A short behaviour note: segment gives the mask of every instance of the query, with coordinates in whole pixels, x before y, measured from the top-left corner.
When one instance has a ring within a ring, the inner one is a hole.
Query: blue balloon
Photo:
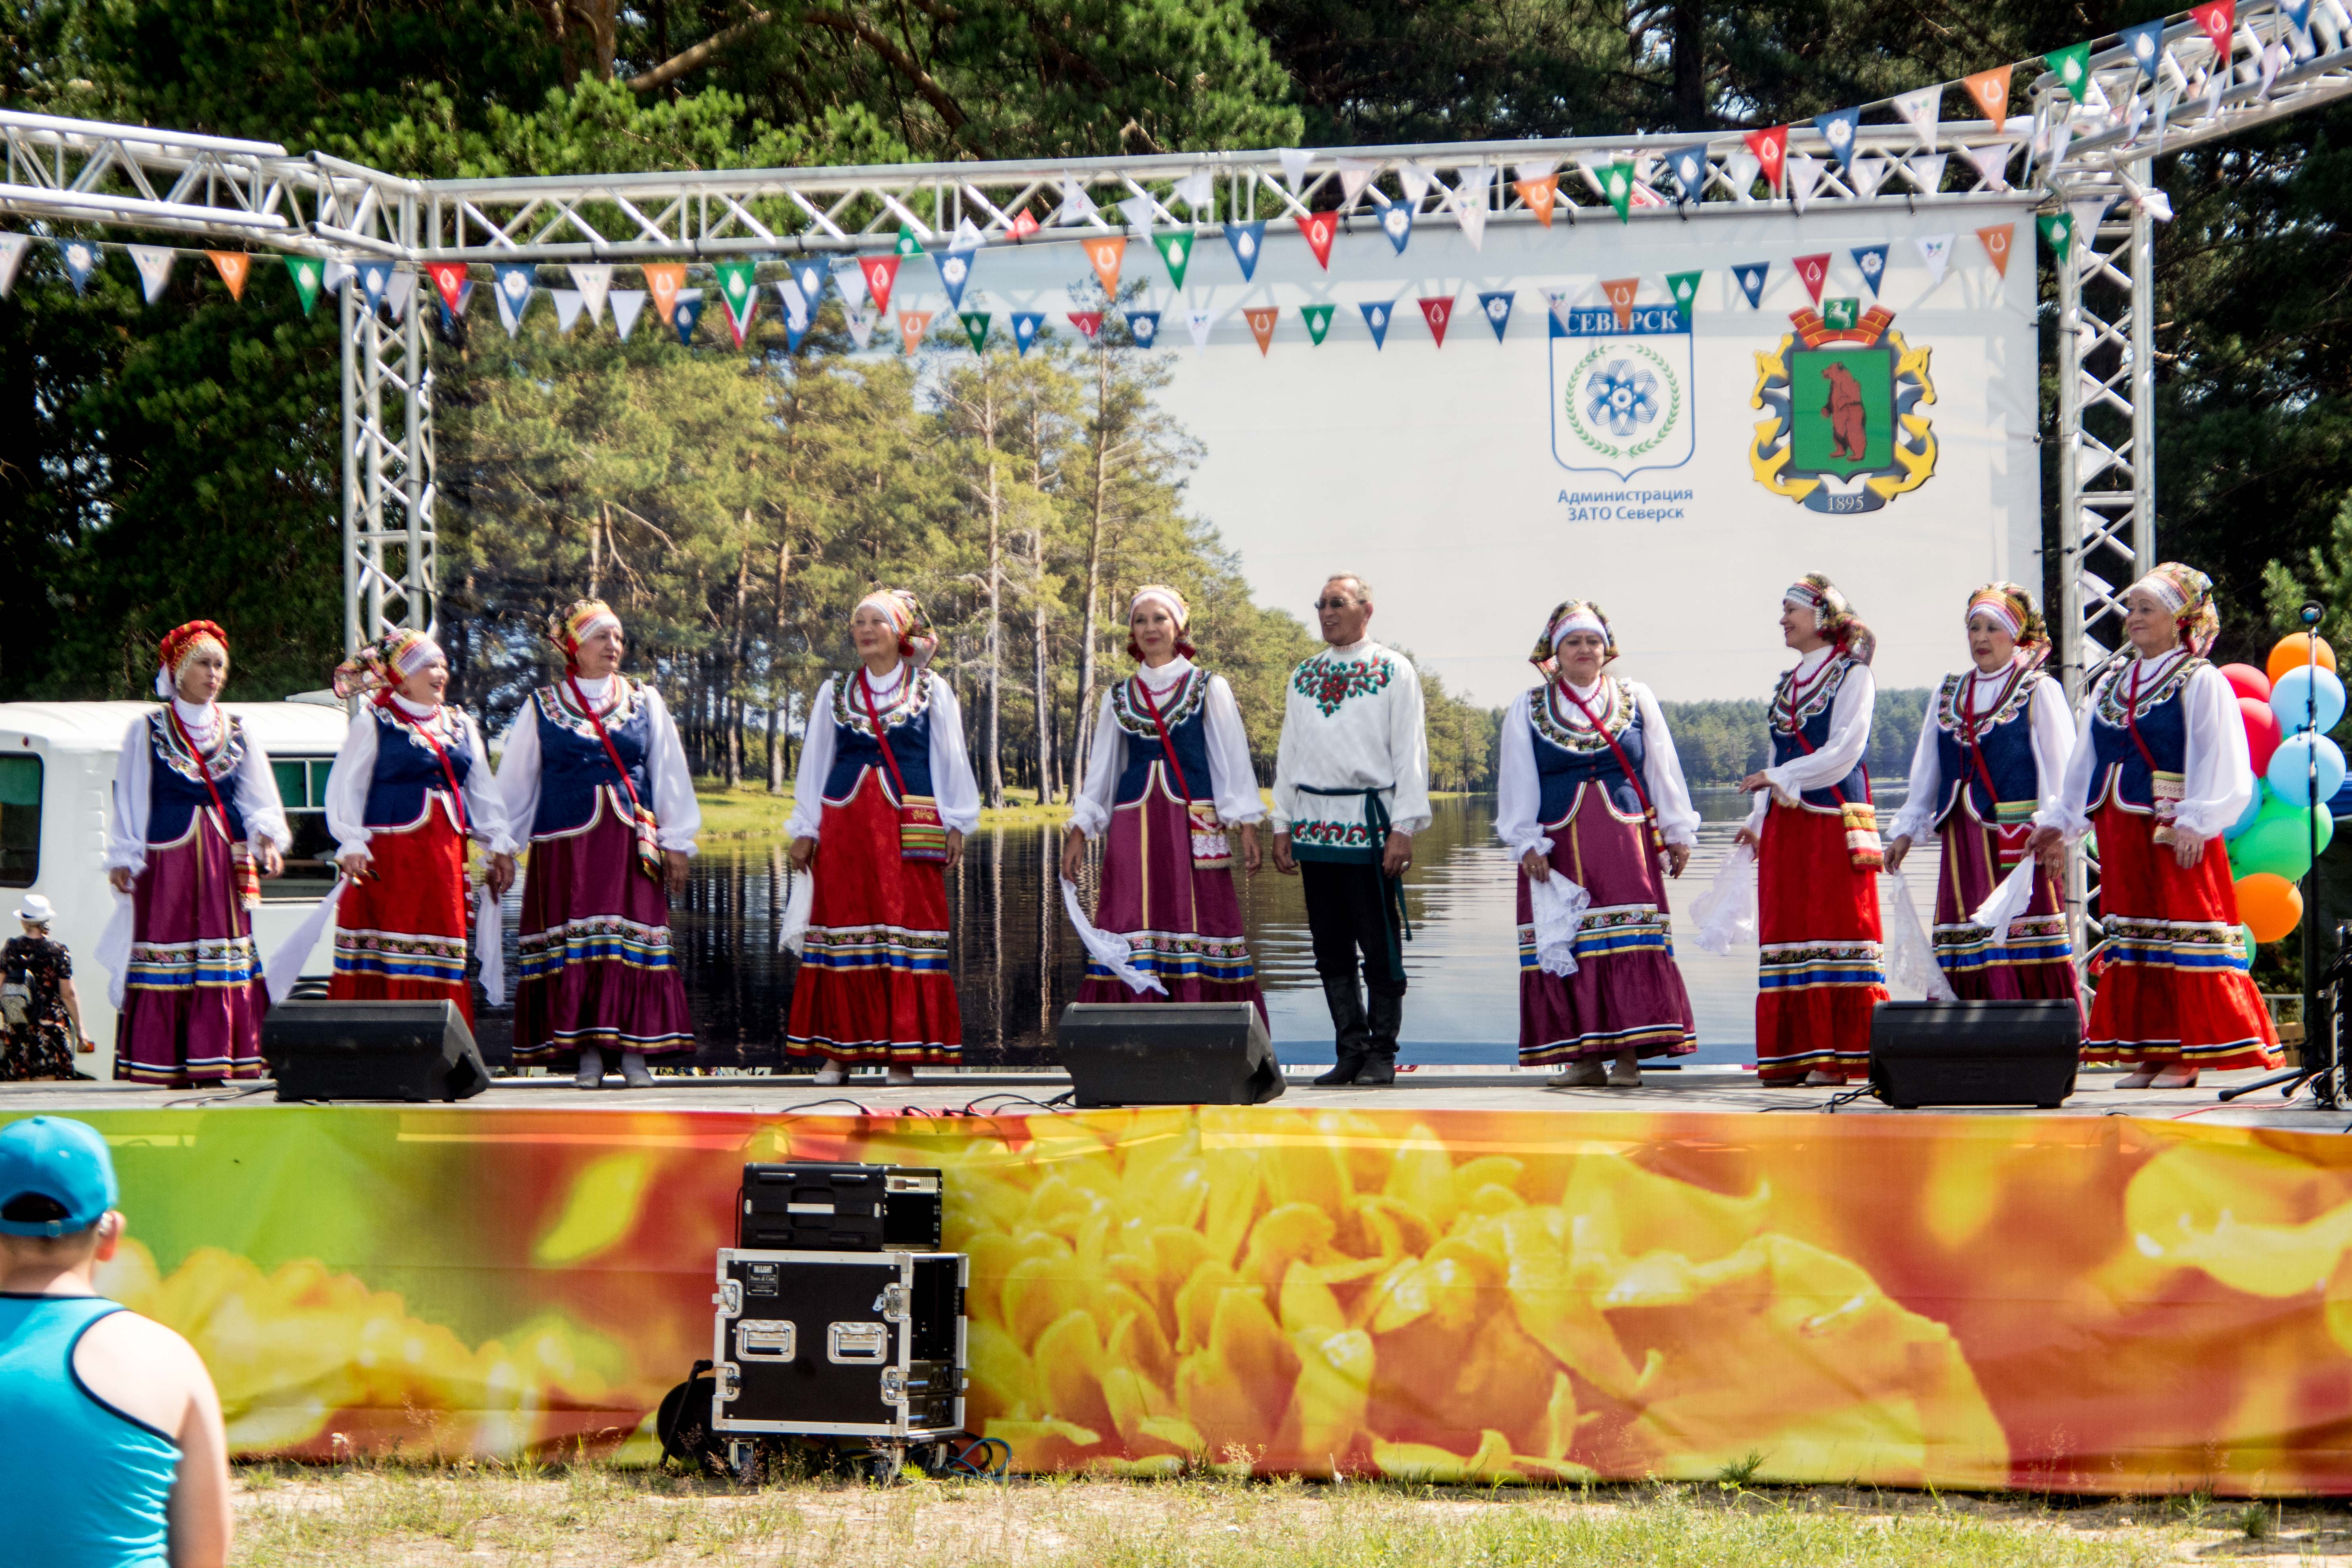
[[[2313,693],[2315,687],[2316,729],[2323,736],[2334,729],[2343,717],[2347,707],[2346,689],[2336,673],[2322,667],[2315,668],[2299,664],[2284,671],[2273,687],[2270,703],[2284,735],[2293,735],[2311,727]]]
[[[2224,840],[2234,840],[2253,826],[2268,797],[2266,781],[2258,777],[2250,797],[2248,805],[2235,823],[2224,830]]]
[[[2272,791],[2291,806],[2307,806],[2315,803],[2309,778],[2312,752],[2317,750],[2317,803],[2328,801],[2343,784],[2346,777],[2346,759],[2340,748],[2327,738],[2300,734],[2281,742],[2269,764],[2265,776]]]

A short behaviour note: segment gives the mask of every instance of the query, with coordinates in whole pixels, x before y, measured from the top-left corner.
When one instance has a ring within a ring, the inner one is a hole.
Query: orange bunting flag
[[[2013,243],[2015,224],[2007,224],[1978,229],[1977,235],[1999,274],[2004,278]]]
[[[1328,270],[1337,223],[1336,214],[1321,213],[1294,219],[1321,267]]]
[[[887,312],[900,259],[896,254],[887,256],[861,258],[858,264],[861,276],[877,312]]]
[[[1513,188],[1525,207],[1537,216],[1540,224],[1547,227],[1551,226],[1554,206],[1557,199],[1558,176],[1554,174],[1537,179],[1514,182]]]
[[[1437,298],[1422,298],[1417,301],[1437,347],[1442,347],[1454,301],[1451,297]]]
[[[2224,61],[2231,56],[2231,38],[2235,25],[2234,0],[2210,0],[2210,3],[2190,6],[2189,15]]]
[[[207,251],[206,255],[214,262],[222,279],[231,292],[233,300],[241,301],[243,289],[249,273],[251,258],[247,253]]]
[[[1083,242],[1083,247],[1107,294],[1116,300],[1126,241],[1124,237],[1092,237]]]
[[[1264,357],[1269,351],[1271,339],[1279,317],[1278,308],[1271,307],[1248,307],[1243,312]]]
[[[1794,258],[1794,266],[1815,304],[1819,305],[1822,300],[1827,268],[1831,259],[1830,254],[1822,254]]]
[[[915,353],[933,318],[933,312],[907,310],[899,313],[898,317],[903,353],[910,357]]]
[[[1983,117],[1998,125],[2005,123],[2013,67],[2005,65],[1962,78],[1961,84]]]
[[[1781,191],[1785,167],[1787,142],[1790,127],[1783,125],[1765,130],[1747,132],[1743,139],[1748,150],[1758,160],[1760,171],[1776,195]]]
[[[1638,277],[1612,280],[1604,280],[1599,285],[1614,312],[1621,331],[1629,330],[1639,281]]]
[[[467,281],[467,269],[465,264],[455,262],[427,263],[425,269],[446,308],[453,316],[460,311]]]
[[[684,283],[686,269],[682,263],[646,264],[641,270],[661,320],[666,323],[672,323],[678,294]]]

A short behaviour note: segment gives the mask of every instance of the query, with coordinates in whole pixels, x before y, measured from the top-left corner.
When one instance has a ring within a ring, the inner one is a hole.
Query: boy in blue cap
[[[217,1394],[198,1355],[180,1335],[96,1295],[93,1270],[116,1254],[124,1227],[110,1157],[103,1139],[84,1122],[36,1116],[0,1129],[0,1473],[25,1483],[0,1488],[0,1539],[13,1561],[67,1568],[213,1568],[226,1562],[232,1527],[226,1438]]]

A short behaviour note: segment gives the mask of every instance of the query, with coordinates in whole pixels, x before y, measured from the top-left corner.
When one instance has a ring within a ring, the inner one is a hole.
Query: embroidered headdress
[[[1822,574],[1814,573],[1806,574],[1784,592],[1784,603],[1810,609],[1813,615],[1815,629],[1826,637],[1842,654],[1866,667],[1875,653],[1876,637],[1856,616],[1842,593]]]
[[[2011,637],[2021,652],[2037,662],[2050,651],[2050,641],[2043,619],[2035,607],[2030,592],[2019,584],[1994,581],[1977,590],[1969,599],[1965,619],[1969,624],[1981,617],[1990,620]]]
[[[2132,586],[2132,591],[2147,591],[2173,614],[2178,635],[2192,654],[2201,658],[2209,651],[2218,634],[2218,613],[2213,603],[2211,580],[2207,574],[2179,563],[2162,563]]]
[[[918,670],[927,668],[937,649],[937,637],[917,596],[908,590],[877,586],[861,599],[851,614],[870,607],[880,610],[897,633],[899,654],[910,658]]]
[[[335,696],[343,700],[398,686],[401,681],[437,662],[446,663],[446,653],[436,641],[423,632],[410,628],[395,628],[364,647],[335,668],[331,681]]]
[[[1189,606],[1176,588],[1156,584],[1139,586],[1131,596],[1128,611],[1128,620],[1131,627],[1136,614],[1146,604],[1157,603],[1168,611],[1176,625],[1175,650],[1185,658],[1193,657],[1197,651],[1187,637],[1190,620]],[[1128,647],[1129,656],[1139,661],[1143,657],[1140,647],[1130,634]]]
[[[1620,651],[1610,626],[1601,609],[1590,601],[1572,599],[1559,605],[1549,617],[1539,639],[1528,658],[1548,679],[1558,673],[1558,647],[1569,634],[1575,631],[1597,632],[1602,638],[1604,663],[1617,658]]]
[[[550,618],[548,637],[563,654],[568,670],[575,668],[578,650],[586,639],[606,626],[619,628],[622,623],[610,606],[601,600],[579,600]]]
[[[194,620],[174,628],[161,639],[155,688],[159,697],[170,699],[174,693],[178,675],[191,657],[205,645],[215,647],[226,657],[226,633],[216,623],[209,620]]]

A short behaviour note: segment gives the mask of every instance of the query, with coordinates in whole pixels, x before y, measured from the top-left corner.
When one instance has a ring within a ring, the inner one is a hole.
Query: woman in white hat
[[[47,934],[56,914],[48,899],[29,893],[16,912],[24,932],[0,946],[0,1080],[84,1078],[73,1060],[77,1050],[95,1050],[84,1031],[68,951]]]

